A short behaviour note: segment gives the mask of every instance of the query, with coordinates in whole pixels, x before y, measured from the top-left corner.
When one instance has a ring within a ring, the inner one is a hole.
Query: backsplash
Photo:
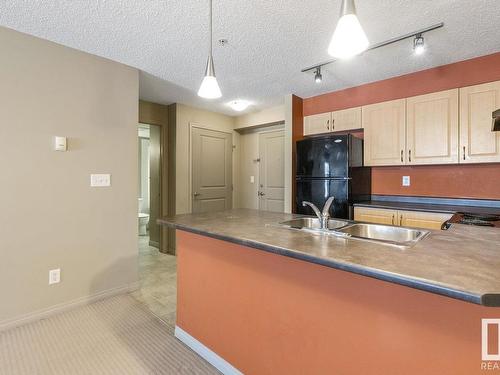
[[[372,194],[379,195],[393,195],[438,197],[461,198],[490,199],[500,199],[500,163],[488,164],[452,165],[443,165],[400,167],[372,167]],[[410,186],[402,186],[402,176],[410,176]]]

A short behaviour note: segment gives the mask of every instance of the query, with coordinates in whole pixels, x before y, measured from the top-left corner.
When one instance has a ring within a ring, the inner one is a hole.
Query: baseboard
[[[243,375],[243,373],[241,372],[221,357],[207,347],[178,326],[175,326],[175,337],[186,345],[203,358],[223,374],[226,375]]]
[[[53,315],[95,302],[99,300],[121,294],[129,293],[138,289],[140,285],[138,281],[124,286],[106,290],[92,295],[86,296],[39,310],[11,319],[0,321],[0,332],[22,325],[47,318]]]
[[[159,248],[159,243],[158,241],[154,241],[150,240],[149,242],[149,246],[157,248]]]

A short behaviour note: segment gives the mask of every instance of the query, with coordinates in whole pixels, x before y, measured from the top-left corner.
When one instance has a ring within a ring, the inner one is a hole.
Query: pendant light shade
[[[210,43],[209,48],[209,54],[208,58],[204,77],[200,87],[198,91],[198,96],[208,99],[213,99],[220,98],[222,94],[216,79],[214,66],[212,52],[212,0],[209,0],[210,7],[209,18],[209,32],[210,36],[209,39]]]
[[[215,76],[215,72],[212,55],[210,54],[207,60],[207,64],[204,77],[201,85],[198,92],[198,96],[208,99],[212,99],[221,98],[222,94]]]
[[[356,55],[368,49],[369,43],[365,33],[357,17],[354,0],[343,0],[341,8],[340,17],[334,32],[328,49],[328,53],[335,58],[345,59]]]

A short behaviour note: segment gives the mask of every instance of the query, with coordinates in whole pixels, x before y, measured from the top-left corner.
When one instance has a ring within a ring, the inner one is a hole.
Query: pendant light
[[[204,77],[198,92],[198,96],[208,99],[212,99],[221,98],[222,94],[216,79],[214,66],[212,52],[212,0],[209,0],[210,7],[209,18],[209,35],[210,33],[209,41],[210,39],[209,54]]]
[[[345,59],[356,55],[364,51],[368,48],[369,44],[367,37],[363,30],[356,14],[356,10],[354,0],[342,0],[340,18],[337,24],[328,49],[328,53],[335,58]]]

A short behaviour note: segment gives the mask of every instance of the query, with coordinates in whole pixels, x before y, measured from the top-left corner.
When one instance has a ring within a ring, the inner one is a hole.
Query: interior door
[[[157,219],[159,218],[161,210],[161,131],[161,127],[156,125],[150,125],[150,146],[149,150],[150,158],[149,170],[150,188],[150,192],[149,196],[150,202],[150,218],[149,223],[150,245],[152,246],[159,247],[160,241],[160,227],[157,223]]]
[[[412,97],[407,99],[407,164],[415,165],[418,164],[433,164],[458,163],[458,89],[453,89],[434,93]]]
[[[259,209],[269,211],[280,212],[284,212],[284,130],[262,133],[259,136],[259,156],[260,160],[259,177]]]
[[[218,211],[232,208],[232,135],[228,133],[193,127],[192,132],[192,212],[197,213]]]

